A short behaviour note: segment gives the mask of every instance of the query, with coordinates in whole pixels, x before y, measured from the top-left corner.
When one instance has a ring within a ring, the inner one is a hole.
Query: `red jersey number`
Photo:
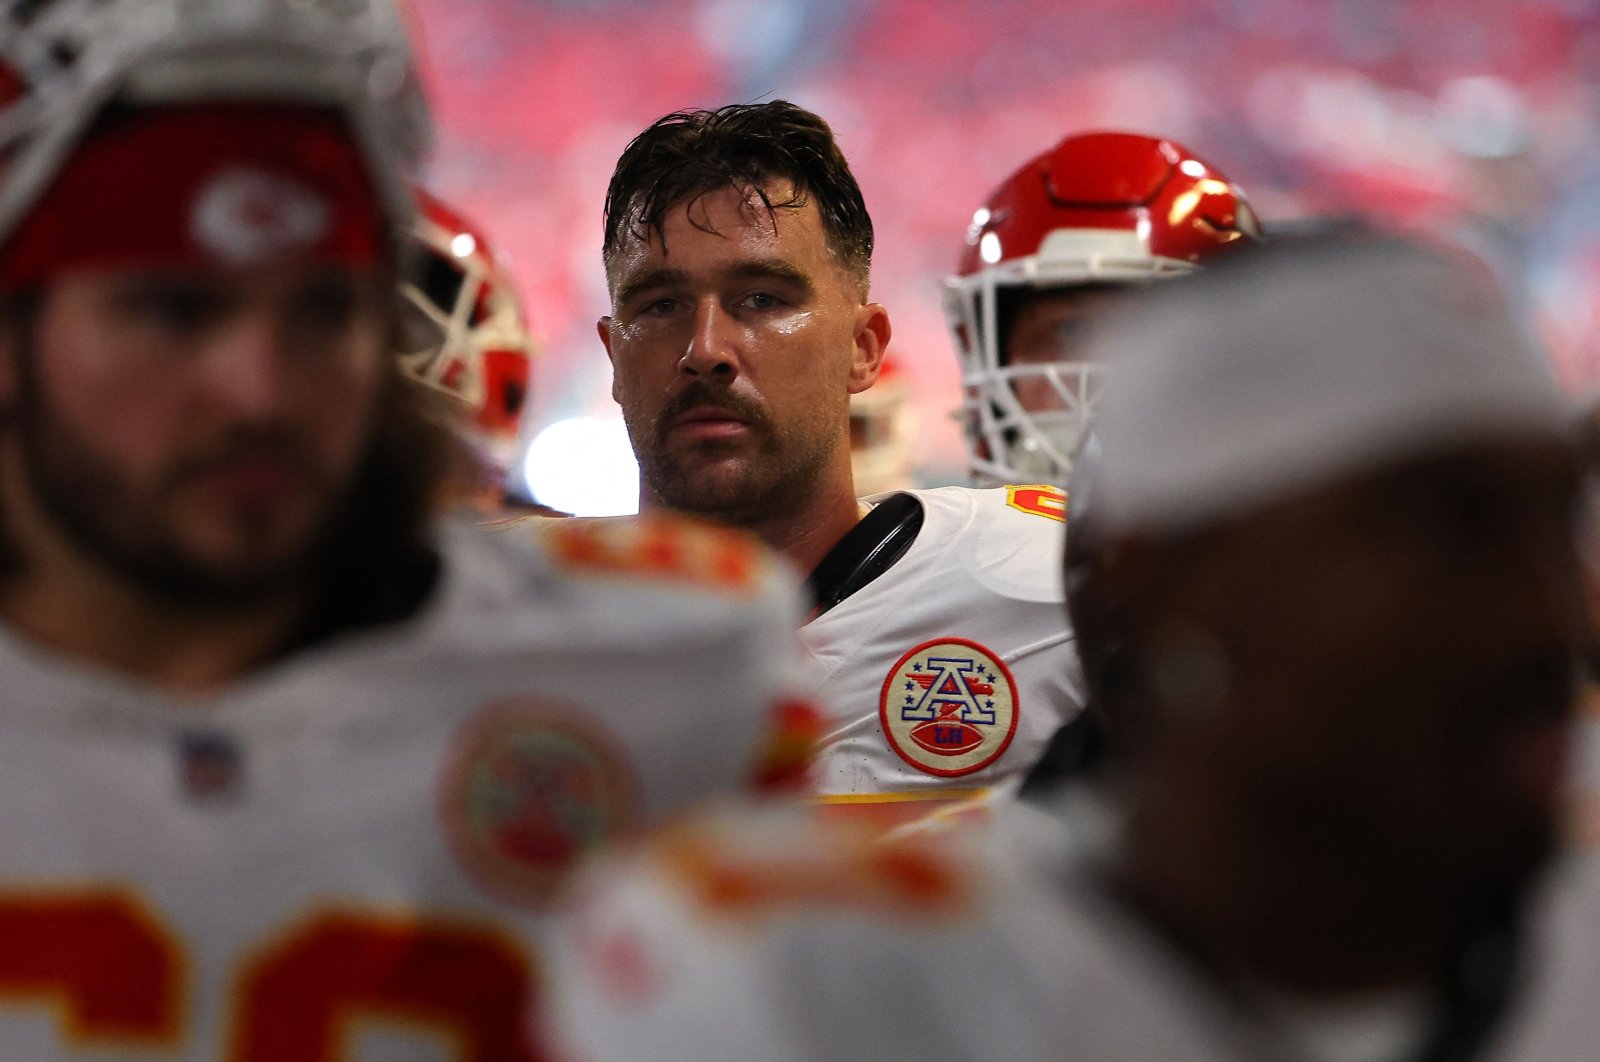
[[[1040,516],[1060,522],[1066,522],[1067,494],[1056,486],[1035,484],[1031,485],[1016,485],[1007,487],[1007,505],[1022,512]]]
[[[460,1062],[531,1062],[538,1057],[524,1033],[533,984],[528,964],[516,949],[488,931],[345,913],[312,915],[275,940],[245,967],[235,985],[234,1030],[226,1056],[232,1062],[340,1062],[346,1022],[353,1015],[438,1027],[461,1046]],[[63,896],[0,894],[0,998],[36,1000],[62,1014],[62,1037],[68,1046],[181,1050],[188,962],[175,937],[136,899],[118,890]]]

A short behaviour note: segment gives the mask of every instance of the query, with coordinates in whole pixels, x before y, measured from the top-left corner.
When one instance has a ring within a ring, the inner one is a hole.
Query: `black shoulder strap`
[[[1041,801],[1050,799],[1062,784],[1087,775],[1099,765],[1105,756],[1106,736],[1103,723],[1091,709],[1084,709],[1057,730],[1040,757],[1025,775],[1017,797],[1024,801]]]
[[[921,503],[913,494],[897,493],[879,503],[848,532],[818,563],[806,580],[806,588],[813,605],[812,618],[820,616],[874,580],[901,558],[914,541],[924,522],[924,511]]]

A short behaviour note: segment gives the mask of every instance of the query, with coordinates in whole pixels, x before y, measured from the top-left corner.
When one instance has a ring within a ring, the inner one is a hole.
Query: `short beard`
[[[111,574],[151,600],[190,611],[223,612],[247,611],[315,581],[328,562],[328,547],[342,515],[333,504],[302,547],[282,557],[230,571],[197,559],[160,531],[149,498],[138,496],[80,435],[62,423],[42,394],[31,372],[24,372],[21,402],[14,422],[27,481],[41,511],[73,544]],[[232,450],[262,449],[284,445],[283,439],[240,435],[226,444]]]
[[[698,516],[728,526],[748,528],[789,517],[803,510],[810,501],[843,435],[826,424],[824,414],[816,413],[782,436],[761,408],[721,387],[695,382],[658,415],[644,438],[630,426],[630,434],[645,486],[667,509]],[[693,472],[669,452],[667,437],[674,419],[701,406],[715,406],[728,411],[747,423],[757,446],[751,462],[737,473],[709,476]]]
[[[348,485],[298,549],[278,559],[231,572],[195,559],[160,531],[150,497],[141,497],[81,435],[63,422],[46,396],[38,372],[31,313],[23,311],[21,326],[12,329],[18,386],[18,402],[5,418],[7,428],[16,433],[24,476],[41,513],[72,543],[113,576],[153,601],[188,611],[221,613],[246,611],[318,582],[329,570],[339,529],[350,522],[354,488]],[[294,452],[295,441],[279,431],[241,431],[215,448],[208,460],[243,451]],[[6,557],[8,574],[20,558]]]
[[[109,472],[114,493],[117,479],[92,450],[69,455],[55,449],[60,432],[42,402],[36,364],[36,325],[42,297],[38,291],[0,294],[0,342],[8,345],[17,377],[17,396],[0,410],[0,434],[10,434],[17,448],[21,474],[37,497],[48,491],[49,500],[36,502],[70,539],[89,551],[108,572],[121,576],[153,599],[191,610],[238,611],[283,592],[291,579],[311,593],[303,625],[285,641],[284,651],[316,644],[342,631],[401,621],[426,602],[440,567],[431,532],[443,500],[453,496],[456,409],[437,393],[406,376],[395,362],[379,396],[371,442],[342,496],[331,499],[325,525],[291,563],[276,565],[272,576],[260,570],[224,577],[164,547],[153,552],[117,532],[134,514],[120,510],[94,474]],[[29,559],[10,532],[0,523],[0,583],[26,574]],[[81,440],[69,432],[68,448],[84,451]]]

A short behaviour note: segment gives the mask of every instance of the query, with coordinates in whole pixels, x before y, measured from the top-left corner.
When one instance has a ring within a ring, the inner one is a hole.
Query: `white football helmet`
[[[391,0],[11,0],[0,15],[0,239],[9,234],[49,183],[89,124],[112,100],[144,105],[229,101],[287,102],[329,106],[341,110],[366,156],[390,217],[403,220],[411,215],[410,190],[402,175],[413,171],[429,141],[430,125],[403,19]]]

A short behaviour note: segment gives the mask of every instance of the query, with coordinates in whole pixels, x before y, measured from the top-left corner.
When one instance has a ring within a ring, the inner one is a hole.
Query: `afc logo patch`
[[[978,643],[957,637],[924,642],[903,655],[886,677],[880,697],[880,725],[891,748],[908,764],[926,773],[947,778],[971,774],[993,763],[1008,747],[1016,730],[1019,705],[1014,677],[997,655]]]
[[[595,847],[631,833],[639,819],[636,787],[625,756],[615,742],[581,711],[554,702],[509,700],[490,707],[463,728],[440,777],[439,806],[445,832],[455,854],[475,881],[495,894],[521,904],[539,908],[550,899],[575,863]]]

